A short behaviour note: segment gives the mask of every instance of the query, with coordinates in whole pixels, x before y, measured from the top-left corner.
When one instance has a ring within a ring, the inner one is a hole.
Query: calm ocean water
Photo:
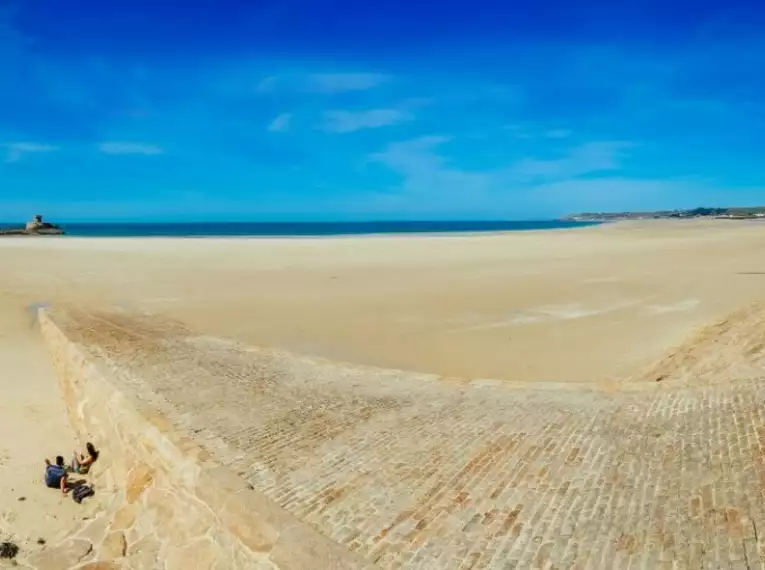
[[[564,229],[592,225],[588,223],[557,221],[432,221],[428,222],[288,222],[188,223],[60,223],[68,236],[93,237],[175,237],[294,236],[320,236],[429,233],[486,232]],[[0,224],[0,228],[10,226],[14,224]]]

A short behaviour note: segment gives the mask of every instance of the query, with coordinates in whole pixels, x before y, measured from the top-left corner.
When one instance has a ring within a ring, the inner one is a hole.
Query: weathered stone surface
[[[267,552],[273,547],[279,534],[272,526],[262,523],[255,514],[257,511],[250,510],[246,492],[236,496],[231,497],[219,514],[221,520],[235,537],[239,538],[249,549],[255,552]]]
[[[232,548],[221,552],[221,554],[212,568],[216,570],[278,570],[269,560],[269,556],[264,554],[253,556],[251,552],[244,548]],[[222,533],[228,532],[221,528],[210,532],[207,536],[214,544],[221,544]]]
[[[204,470],[200,473],[195,490],[195,494],[207,503],[222,505],[226,503],[232,495],[251,487],[243,479],[232,472],[231,470],[221,466],[216,466]]]
[[[88,522],[86,526],[78,533],[78,537],[86,539],[95,544],[99,543],[103,538],[109,525],[110,520],[108,516],[104,514]]]
[[[144,491],[150,487],[153,481],[155,471],[147,465],[138,465],[129,471],[126,486],[126,499],[128,503],[134,503],[141,495]]]
[[[28,557],[27,562],[32,566],[38,570],[62,570],[76,565],[86,557],[92,551],[93,546],[90,541],[83,539],[76,538],[70,539],[61,544],[46,548]]]
[[[312,532],[302,526],[296,526],[288,529],[280,537],[271,554],[270,559],[278,568],[294,570],[314,570],[318,568],[329,570],[360,570],[359,561],[349,556],[344,548]]]
[[[208,539],[205,539],[194,542],[183,548],[170,548],[165,564],[165,570],[187,570],[191,568],[195,568],[201,570],[211,570],[215,565],[218,560],[219,548]]]
[[[243,510],[248,510],[253,513],[258,513],[257,522],[261,525],[266,525],[275,529],[294,524],[294,518],[288,513],[262,494],[254,490],[254,487],[235,474],[230,469],[220,466],[216,467],[202,470],[195,490],[198,497],[206,503],[212,505],[226,505],[232,500],[241,503]]]
[[[126,505],[118,510],[114,516],[110,528],[113,530],[127,530],[134,524],[139,506],[133,503]]]
[[[166,532],[168,536],[168,544],[172,546],[182,546],[202,537],[209,533],[211,529],[220,527],[220,521],[215,518],[211,512],[204,510],[199,510],[191,513],[184,509],[179,509],[178,513],[167,528],[158,528],[158,532]]]
[[[181,510],[182,506],[176,504],[175,498],[168,490],[151,489],[146,493],[145,502],[145,508],[152,513],[152,523],[155,529],[160,529],[165,531],[169,530],[174,526],[172,522],[177,510]]]
[[[77,568],[76,570],[121,570],[125,568],[122,564],[115,561],[100,561],[98,562],[92,562],[85,565]]]
[[[125,557],[127,546],[126,539],[124,533],[120,531],[115,531],[108,534],[101,544],[98,553],[99,557],[108,559]]]
[[[155,568],[160,557],[161,544],[156,536],[146,536],[135,543],[129,545],[126,555],[126,559],[132,568],[143,569]]]

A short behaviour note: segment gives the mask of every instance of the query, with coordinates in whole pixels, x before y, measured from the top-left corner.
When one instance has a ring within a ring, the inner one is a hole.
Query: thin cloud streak
[[[412,201],[432,200],[437,202],[450,201],[458,210],[469,205],[484,207],[506,203],[511,196],[520,204],[546,203],[554,194],[559,195],[560,205],[574,203],[590,190],[595,195],[608,191],[614,195],[613,203],[624,203],[636,197],[637,192],[664,188],[685,189],[687,185],[671,184],[662,187],[655,181],[648,183],[619,177],[623,159],[632,144],[624,141],[599,141],[570,147],[560,158],[549,160],[529,157],[514,161],[503,167],[486,170],[472,170],[453,166],[448,156],[439,148],[454,139],[446,136],[426,136],[390,144],[381,152],[371,155],[370,160],[383,164],[402,177],[401,183],[390,190],[387,201],[402,206],[413,207]],[[583,177],[608,172],[608,177],[593,181]],[[552,202],[547,206],[551,209],[556,205]]]
[[[98,145],[99,149],[102,153],[114,155],[147,155],[147,156],[164,154],[164,150],[158,146],[150,144],[127,142],[105,142]]]
[[[319,93],[339,93],[353,91],[362,91],[374,88],[381,85],[389,80],[388,76],[378,73],[330,73],[326,74],[312,74],[308,76],[307,85],[309,89]]]
[[[45,153],[58,150],[57,147],[45,144],[26,142],[15,142],[2,145],[6,150],[5,162],[8,163],[18,162],[25,154],[40,153]]]
[[[292,115],[291,113],[282,113],[276,117],[272,120],[268,127],[268,131],[273,132],[283,132],[288,130],[289,128]]]
[[[414,119],[411,114],[400,110],[392,109],[378,109],[359,112],[341,111],[329,111],[324,114],[325,122],[320,128],[326,132],[339,133],[347,133],[357,131],[363,129],[373,129],[408,121]]]
[[[300,93],[310,93],[328,95],[366,91],[378,87],[392,80],[388,75],[378,73],[356,72],[346,72],[344,73],[333,73],[279,74],[266,77],[260,81],[257,87],[257,91],[263,93],[293,92]]]
[[[544,136],[551,139],[564,139],[569,137],[572,135],[572,131],[567,129],[554,129],[545,131]]]
[[[624,141],[600,141],[583,144],[569,149],[561,158],[549,160],[542,160],[534,158],[526,158],[519,161],[510,167],[509,171],[518,181],[551,180],[561,180],[575,178],[582,175],[592,173],[619,170],[625,149],[634,145]]]

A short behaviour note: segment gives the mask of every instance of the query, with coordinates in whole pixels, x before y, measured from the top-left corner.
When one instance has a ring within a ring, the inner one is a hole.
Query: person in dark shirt
[[[59,488],[64,495],[68,492],[67,479],[67,473],[64,464],[64,458],[61,456],[56,456],[56,463],[54,466],[46,457],[45,484],[50,488]]]

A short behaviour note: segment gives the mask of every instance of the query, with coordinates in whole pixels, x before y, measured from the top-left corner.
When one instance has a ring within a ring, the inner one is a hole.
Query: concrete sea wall
[[[229,469],[221,465],[187,433],[173,425],[151,394],[134,394],[129,386],[121,385],[109,369],[84,347],[71,342],[56,324],[54,315],[43,309],[39,315],[40,326],[58,376],[69,419],[82,443],[91,440],[102,453],[89,478],[98,494],[82,507],[88,519],[86,525],[59,543],[28,556],[20,565],[37,570],[158,569],[171,570],[208,569],[261,569],[265,570],[352,569],[365,567],[363,561],[287,513]]]

